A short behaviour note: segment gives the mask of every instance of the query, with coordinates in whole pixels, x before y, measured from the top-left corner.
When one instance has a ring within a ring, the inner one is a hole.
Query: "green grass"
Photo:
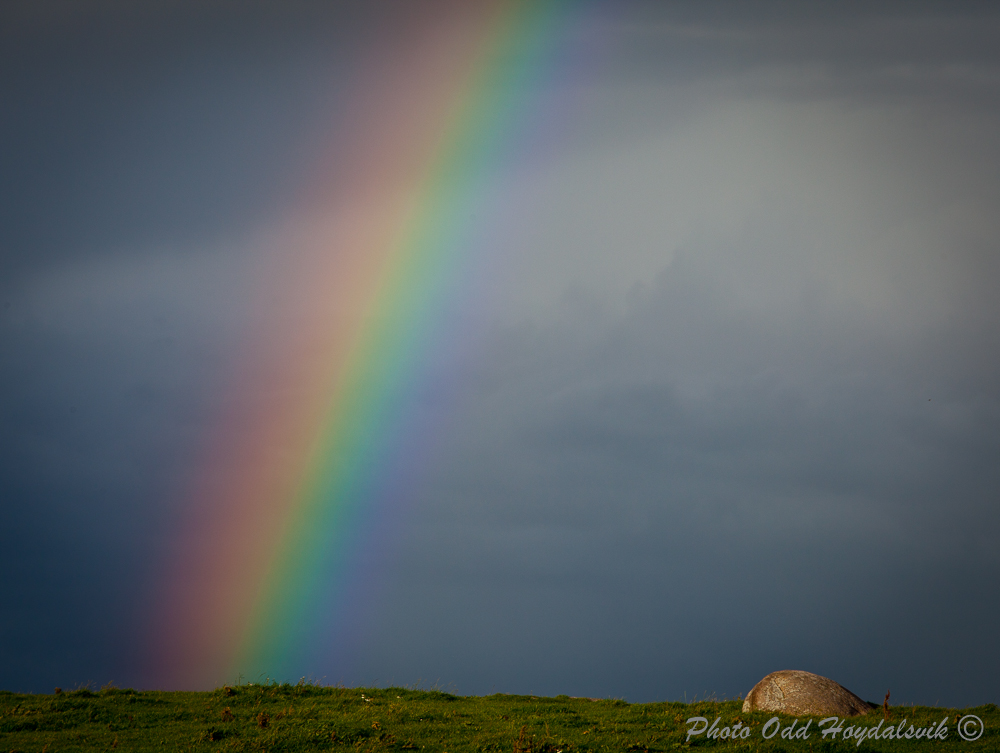
[[[667,751],[681,748],[777,751],[1000,751],[1000,710],[993,704],[960,711],[933,707],[889,707],[890,722],[925,727],[948,717],[946,740],[864,740],[859,747],[854,740],[823,740],[813,720],[809,740],[762,739],[761,731],[773,713],[741,714],[741,701],[629,704],[623,701],[503,695],[460,697],[440,692],[395,688],[368,689],[269,684],[244,685],[207,692],[144,692],[107,687],[96,693],[86,689],[52,695],[0,693],[0,751],[145,751],[150,750],[219,751],[416,751],[540,753],[599,751]],[[719,728],[740,722],[753,728],[747,740],[711,740],[702,735],[686,742],[688,717],[722,718]],[[985,734],[976,742],[965,742],[958,737],[955,721],[958,714],[976,714],[985,724]],[[846,722],[873,728],[884,716],[880,710]],[[791,724],[793,717],[781,717],[782,724]]]

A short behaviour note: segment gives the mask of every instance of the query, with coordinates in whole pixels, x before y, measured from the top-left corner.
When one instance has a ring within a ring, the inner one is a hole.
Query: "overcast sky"
[[[482,260],[462,345],[434,368],[426,401],[443,426],[413,499],[374,532],[356,567],[367,573],[348,628],[301,673],[330,684],[432,684],[464,695],[500,692],[658,700],[741,695],[771,670],[801,669],[829,676],[867,699],[961,706],[997,702],[1000,533],[1000,11],[988,4],[592,3],[566,15],[558,49],[578,67],[534,95],[561,103],[493,183],[491,227],[500,228]],[[85,683],[151,687],[145,627],[156,579],[177,536],[183,498],[214,422],[230,398],[231,373],[261,319],[282,317],[246,294],[288,227],[323,220],[304,205],[338,163],[324,148],[340,123],[345,91],[371,34],[407,34],[450,23],[459,4],[435,3],[416,21],[397,4],[223,3],[6,3],[0,16],[0,569],[0,688],[38,692]]]

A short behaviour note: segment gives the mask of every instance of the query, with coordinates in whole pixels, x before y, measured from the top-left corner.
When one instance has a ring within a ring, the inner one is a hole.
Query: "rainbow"
[[[434,365],[455,342],[454,312],[476,294],[467,285],[487,243],[475,217],[489,201],[490,186],[523,140],[526,122],[540,105],[534,95],[560,68],[559,35],[572,11],[568,3],[498,1],[427,6],[408,20],[408,46],[395,37],[360,45],[348,116],[337,125],[337,148],[317,157],[317,166],[333,164],[313,185],[311,197],[287,224],[257,241],[264,252],[252,309],[261,312],[246,343],[212,437],[193,480],[181,532],[164,577],[162,608],[156,614],[153,682],[160,687],[202,688],[242,678],[294,679],[317,672],[308,662],[317,645],[335,640],[352,582],[357,582],[356,555],[374,529],[400,512],[434,443],[435,427],[421,416],[420,399]]]

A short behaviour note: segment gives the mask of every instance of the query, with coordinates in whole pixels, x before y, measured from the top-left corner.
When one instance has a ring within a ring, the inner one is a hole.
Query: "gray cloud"
[[[895,339],[862,323],[840,327],[819,314],[791,310],[784,329],[740,315],[697,284],[696,271],[680,264],[626,316],[584,336],[556,328],[499,333],[482,365],[481,389],[464,396],[462,432],[413,516],[419,531],[408,537],[382,620],[406,630],[381,629],[364,667],[370,673],[450,677],[463,692],[522,689],[542,693],[616,693],[644,700],[708,692],[732,696],[776,665],[810,665],[875,698],[885,684],[912,701],[974,703],[991,693],[987,659],[949,644],[943,636],[963,634],[984,642],[996,614],[988,596],[999,564],[990,543],[999,522],[995,508],[997,434],[995,383],[964,373],[976,354],[949,355],[951,332],[902,354]],[[935,368],[947,353],[950,373]]]

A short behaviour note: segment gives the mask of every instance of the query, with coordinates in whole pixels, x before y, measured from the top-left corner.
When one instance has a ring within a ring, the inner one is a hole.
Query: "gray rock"
[[[807,715],[848,717],[867,713],[876,707],[860,698],[832,680],[809,672],[794,670],[782,670],[767,675],[750,690],[743,704],[743,712],[770,711],[800,716]]]

